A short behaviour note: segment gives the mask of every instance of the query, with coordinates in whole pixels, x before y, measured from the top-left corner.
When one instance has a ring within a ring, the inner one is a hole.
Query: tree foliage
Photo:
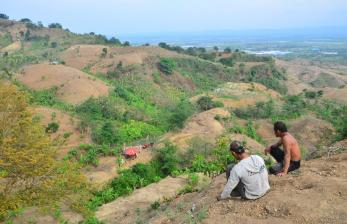
[[[0,219],[4,219],[9,211],[25,206],[47,204],[57,200],[64,195],[73,190],[84,188],[85,184],[84,179],[80,174],[76,166],[66,161],[56,161],[56,152],[49,137],[45,135],[45,130],[40,124],[34,121],[32,113],[28,106],[28,97],[14,86],[0,83],[0,183]]]
[[[173,60],[172,60],[169,58],[161,58],[159,64],[159,70],[168,75],[171,75],[173,72],[176,65]]]

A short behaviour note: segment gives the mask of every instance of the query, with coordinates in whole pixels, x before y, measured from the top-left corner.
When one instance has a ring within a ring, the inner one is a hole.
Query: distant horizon
[[[250,1],[232,0],[219,0],[215,1],[205,0],[177,0],[173,1],[151,0],[99,0],[98,2],[77,0],[62,0],[56,3],[44,0],[34,0],[30,1],[18,0],[1,0],[1,13],[5,13],[12,19],[30,18],[33,22],[41,21],[45,24],[58,22],[74,32],[81,33],[93,32],[108,35],[118,36],[160,33],[179,33],[200,32],[220,30],[252,30],[283,29],[305,29],[311,27],[347,27],[347,1],[343,0],[254,0]]]

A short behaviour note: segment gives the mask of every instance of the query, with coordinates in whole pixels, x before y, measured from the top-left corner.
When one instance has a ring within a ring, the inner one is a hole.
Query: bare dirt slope
[[[88,65],[93,73],[99,72],[106,73],[110,67],[115,66],[120,62],[122,62],[124,66],[136,64],[140,64],[144,63],[147,58],[155,56],[172,57],[178,56],[180,55],[172,51],[169,51],[159,47],[150,46],[134,47],[109,47],[102,45],[77,45],[71,47],[65,51],[61,55],[61,59],[68,65],[75,68],[79,69],[86,68]],[[102,56],[104,48],[108,49],[106,55]]]
[[[226,117],[230,116],[229,112],[224,109],[219,108],[215,108],[210,110],[197,114],[188,120],[184,128],[177,133],[169,133],[165,135],[160,141],[162,142],[166,141],[170,141],[176,145],[181,149],[186,149],[189,145],[189,141],[195,137],[198,137],[214,144],[217,137],[224,132],[224,127],[215,118],[216,114],[222,117]]]
[[[210,96],[214,100],[222,102],[224,105],[224,107],[231,108],[237,108],[244,107],[255,104],[257,102],[270,100],[268,99],[273,98],[278,98],[280,95],[276,91],[269,89],[263,85],[258,83],[240,83],[228,82],[211,92],[206,95]],[[203,95],[199,95],[192,98],[192,101],[196,101]]]
[[[162,200],[164,198],[171,198],[176,196],[178,190],[184,186],[187,182],[186,178],[182,177],[172,178],[173,177],[168,177],[158,182],[137,190],[129,196],[120,198],[110,203],[105,204],[98,209],[96,216],[99,220],[103,220],[107,223],[133,223],[136,219],[136,210],[144,210],[149,209],[151,204],[156,201]]]
[[[13,52],[19,50],[21,47],[21,43],[20,41],[16,41],[1,49],[0,48],[0,52]]]
[[[309,115],[306,115],[295,120],[291,120],[286,122],[288,126],[289,132],[295,136],[303,150],[309,158],[317,154],[321,150],[322,146],[328,145],[332,142],[329,136],[334,136],[334,129],[332,125],[326,121],[319,119]],[[266,144],[272,144],[278,141],[273,132],[273,123],[267,120],[256,120],[255,123],[257,127],[257,134],[263,138]]]
[[[50,108],[42,107],[35,108],[35,111],[40,118],[40,122],[46,127],[52,121],[59,123],[59,128],[57,132],[49,135],[54,139],[60,138],[63,142],[63,145],[60,147],[58,152],[61,157],[67,154],[69,150],[83,143],[90,143],[91,141],[89,133],[85,133],[83,134],[79,132],[77,128],[79,120],[78,118],[70,116],[70,115],[59,110]],[[69,137],[64,138],[64,134]]]
[[[190,223],[194,221],[198,223],[247,223],[252,224],[257,223],[261,224],[274,223],[298,223],[327,224],[325,223],[338,224],[347,223],[347,151],[343,153],[331,156],[304,162],[300,171],[283,177],[270,176],[270,181],[271,189],[267,195],[255,201],[244,201],[237,198],[219,202],[215,199],[223,189],[226,182],[225,174],[218,176],[207,189],[202,191],[185,195],[172,201],[169,206],[160,211],[157,216],[150,218],[149,223]],[[347,140],[342,145],[346,148]]]
[[[110,180],[118,176],[118,170],[121,169],[129,168],[133,166],[138,163],[147,163],[151,161],[153,157],[153,153],[148,150],[144,150],[140,153],[139,153],[137,158],[132,160],[124,160],[125,162],[120,167],[117,163],[117,158],[115,157],[110,156],[106,157],[101,157],[99,161],[99,165],[96,167],[87,167],[89,168],[84,170],[84,174],[86,175],[89,180],[96,184],[103,185],[109,181]]]
[[[90,76],[85,73],[74,68],[62,65],[52,65],[45,63],[41,64],[31,65],[24,68],[22,74],[19,74],[17,78],[27,86],[32,89],[39,90],[49,89],[55,86],[58,88],[57,97],[65,102],[73,104],[77,104],[82,102],[90,97],[96,97],[103,96],[108,94],[109,88],[106,84],[101,81]]]
[[[302,59],[298,59],[289,61],[276,60],[276,64],[280,67],[286,69],[288,76],[288,80],[285,82],[288,88],[288,94],[297,94],[301,93],[304,89],[317,91],[322,90],[324,94],[322,96],[328,99],[334,99],[346,103],[347,101],[345,95],[347,91],[346,89],[347,77],[345,72],[346,68],[345,66],[330,64],[323,64],[316,62],[307,61]]]

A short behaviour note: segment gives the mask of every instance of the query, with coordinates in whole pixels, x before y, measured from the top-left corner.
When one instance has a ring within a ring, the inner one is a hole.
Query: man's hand
[[[266,148],[265,148],[264,152],[266,156],[268,152],[269,154],[271,150],[271,146],[270,146]]]
[[[286,173],[284,172],[280,172],[282,173],[279,173],[275,176],[277,176],[281,177],[286,175]]]

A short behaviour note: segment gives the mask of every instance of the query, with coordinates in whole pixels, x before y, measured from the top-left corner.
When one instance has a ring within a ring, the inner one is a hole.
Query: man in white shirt
[[[232,164],[228,166],[226,174],[228,180],[221,195],[217,197],[218,200],[222,200],[230,198],[232,196],[240,196],[244,199],[257,199],[261,197],[267,193],[270,188],[268,180],[268,173],[265,164],[264,160],[259,156],[255,155],[248,155],[241,143],[237,141],[233,141],[230,145],[230,150],[232,154],[239,162],[236,164]]]

